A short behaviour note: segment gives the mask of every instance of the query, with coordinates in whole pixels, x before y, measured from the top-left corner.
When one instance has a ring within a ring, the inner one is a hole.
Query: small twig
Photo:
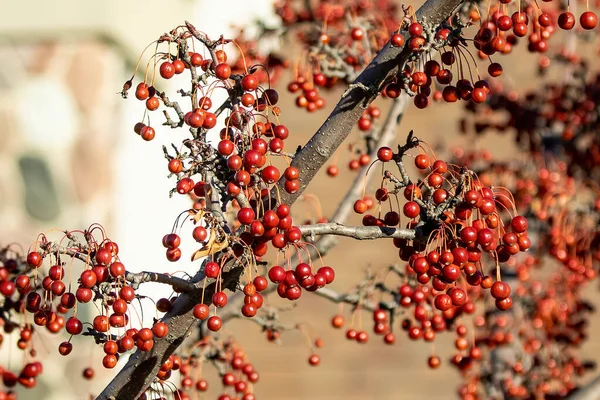
[[[390,227],[366,226],[348,226],[335,222],[330,223],[307,225],[302,225],[298,226],[303,235],[313,237],[316,235],[332,235],[350,237],[359,240],[371,240],[385,238],[399,238],[411,240],[415,239],[415,231],[410,229],[405,229]]]
[[[141,283],[154,282],[171,285],[176,292],[191,292],[196,290],[194,283],[188,280],[166,274],[146,271],[136,273],[126,272],[125,279],[133,285],[131,285],[135,290]]]

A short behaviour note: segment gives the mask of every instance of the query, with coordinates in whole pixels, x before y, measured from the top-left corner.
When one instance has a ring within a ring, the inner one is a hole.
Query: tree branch
[[[370,155],[371,160],[376,157],[378,148],[389,145],[394,139],[396,135],[396,130],[403,116],[407,105],[408,96],[404,92],[401,96],[394,100],[383,125],[379,133],[377,141]],[[351,214],[354,201],[361,196],[363,186],[368,185],[376,174],[367,175],[368,165],[362,167],[359,171],[343,199],[334,214],[332,219],[340,223],[344,223]],[[323,258],[337,243],[337,237],[334,235],[324,235],[317,240],[314,246],[308,247],[311,257],[318,257],[317,251]],[[237,293],[230,299],[228,308],[222,316],[223,322],[236,318],[240,315],[239,307],[244,298],[243,293]],[[275,291],[278,286],[274,284],[270,284],[268,288],[261,293],[265,296]],[[294,255],[290,263],[295,264],[298,262],[297,255]]]
[[[570,396],[567,398],[570,400],[595,400],[600,399],[600,375],[586,385],[580,388]]]
[[[335,222],[310,225],[302,225],[298,226],[303,235],[313,237],[317,235],[332,235],[350,237],[359,240],[371,240],[385,238],[399,238],[411,240],[415,238],[415,231],[410,229],[405,229],[390,227],[366,226],[348,226]]]
[[[187,292],[191,292],[197,289],[193,282],[189,280],[166,274],[146,271],[136,273],[126,272],[125,279],[132,284],[132,288],[137,289],[140,283],[154,282],[166,284],[172,286],[173,290],[180,293]]]
[[[99,396],[96,400],[109,400],[136,399],[142,395],[155,378],[161,366],[168,358],[183,342],[191,334],[191,329],[197,321],[193,315],[193,307],[201,302],[202,294],[202,289],[199,288],[192,292],[180,295],[172,308],[161,320],[169,326],[168,335],[162,339],[155,338],[154,347],[149,351],[144,352],[139,350],[132,354],[126,364]],[[223,288],[235,288],[239,279],[245,268],[241,266],[236,266],[222,274]],[[204,294],[205,304],[209,304],[216,289],[217,285],[214,283],[207,286]],[[204,277],[201,272],[193,281],[200,281]]]
[[[404,114],[408,101],[408,95],[402,92],[401,96],[395,99],[389,111],[380,133],[377,141],[370,155],[370,159],[375,159],[377,156],[377,152],[380,147],[387,146],[391,144],[396,136],[396,130]],[[334,213],[331,219],[340,223],[344,223],[352,212],[354,202],[362,196],[363,187],[369,184],[376,174],[367,175],[369,164],[360,169],[343,199]],[[333,235],[322,236],[315,245],[322,256],[335,246],[337,238]],[[311,247],[311,256],[316,255]]]
[[[135,273],[126,271],[125,276],[126,281],[131,283],[132,287],[135,289],[142,283],[155,282],[170,285],[177,293],[189,292],[197,290],[193,280],[189,280],[162,273],[143,271]],[[65,254],[78,259],[87,264],[89,261],[89,256],[87,253],[72,249],[56,245],[52,247],[50,253],[56,253]]]
[[[367,311],[373,311],[377,309],[378,305],[371,301],[361,301],[361,297],[355,293],[339,293],[329,288],[322,288],[312,293],[317,295],[335,303],[345,303],[350,304],[355,306],[360,304],[361,308]]]
[[[350,133],[362,114],[365,106],[372,102],[388,77],[402,69],[413,53],[409,47],[401,48],[391,46],[389,40],[382,50],[356,79],[345,94],[324,123],[296,156],[291,164],[303,172],[300,176],[300,189],[291,195],[284,190],[285,177],[281,178],[277,184],[281,197],[281,202],[290,205],[302,194],[315,175],[333,154]],[[429,24],[437,25],[447,19],[464,0],[429,0],[416,12],[417,20],[426,20]],[[271,193],[272,198],[277,198],[277,191],[275,187]],[[405,33],[405,40],[408,44],[408,33]]]

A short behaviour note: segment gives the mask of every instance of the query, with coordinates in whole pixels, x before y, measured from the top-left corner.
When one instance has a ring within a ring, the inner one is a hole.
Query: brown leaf
[[[207,244],[192,254],[191,261],[199,260],[198,259],[217,252],[227,247],[228,245],[228,239],[226,235],[225,239],[221,242],[217,242],[216,239],[215,229],[213,228],[210,232],[210,236]]]

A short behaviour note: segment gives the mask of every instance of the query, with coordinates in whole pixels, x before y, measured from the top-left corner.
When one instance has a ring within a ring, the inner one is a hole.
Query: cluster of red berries
[[[598,223],[600,219],[600,191],[569,174],[580,168],[558,159],[547,158],[543,160],[536,156],[540,148],[561,155],[561,140],[551,139],[542,142],[531,141],[531,157],[526,161],[494,162],[487,152],[474,152],[456,151],[457,156],[453,162],[473,165],[482,181],[498,182],[514,194],[514,201],[522,211],[534,220],[539,239],[536,244],[536,255],[523,258],[511,258],[505,265],[512,276],[511,282],[512,290],[516,295],[517,319],[510,314],[486,313],[475,318],[477,346],[490,351],[478,360],[467,359],[456,366],[463,372],[464,384],[458,391],[462,399],[491,396],[490,388],[504,392],[515,398],[546,397],[566,397],[577,388],[577,379],[596,365],[591,362],[580,359],[576,352],[586,338],[587,321],[591,308],[581,295],[587,283],[596,278],[600,253],[594,250],[600,242]],[[505,354],[522,354],[517,358],[506,357],[504,367],[492,373],[473,373],[468,371],[490,371],[489,360],[495,350]],[[526,130],[531,137],[542,133],[535,130]],[[495,374],[503,374],[505,379],[494,381]],[[564,101],[555,97],[556,107]],[[552,112],[554,106],[545,107],[546,112]],[[517,113],[514,103],[510,109]],[[594,173],[592,168],[583,173]]]
[[[360,131],[364,131],[365,132],[370,131],[373,127],[374,122],[381,116],[381,111],[377,106],[370,105],[363,113],[360,119],[358,120],[357,125]]]
[[[276,11],[284,25],[295,28],[302,43],[308,50],[308,60],[306,60],[306,77],[314,76],[313,81],[318,86],[332,87],[338,84],[346,84],[354,79],[356,73],[362,70],[385,44],[389,38],[389,33],[398,27],[398,6],[394,1],[383,0],[376,3],[359,0],[350,0],[341,4],[328,1],[318,1],[310,12],[303,5],[300,7],[292,1],[287,0],[276,3]],[[303,83],[295,81],[289,84],[294,85]],[[354,15],[352,19],[347,18],[347,15]]]
[[[597,176],[600,170],[600,140],[596,134],[600,120],[600,112],[595,101],[600,93],[600,75],[590,74],[589,68],[585,62],[575,61],[568,64],[572,70],[575,78],[570,83],[560,84],[553,83],[545,85],[544,90],[538,90],[521,94],[498,85],[487,104],[467,107],[470,113],[464,121],[464,132],[468,131],[483,134],[490,131],[497,131],[505,134],[514,132],[515,141],[526,146],[527,150],[535,154],[542,152],[559,152],[564,155],[560,158],[565,164],[569,175],[582,174],[590,177]],[[493,118],[487,119],[507,112],[509,117],[492,123]],[[540,126],[545,126],[545,130],[532,129],[530,121],[537,120]],[[480,116],[484,113],[489,116],[484,121]],[[563,54],[559,54],[558,59],[563,59]],[[522,113],[525,108],[528,113]]]
[[[32,339],[37,328],[43,328],[52,333],[58,333],[63,330],[72,337],[76,335],[91,335],[103,346],[104,354],[102,365],[106,368],[114,368],[120,355],[135,348],[145,352],[153,348],[154,340],[165,337],[168,333],[168,325],[156,319],[151,328],[134,328],[131,323],[131,314],[136,314],[131,303],[137,297],[134,288],[127,282],[125,266],[119,261],[119,245],[106,237],[102,228],[97,225],[84,232],[69,232],[59,241],[49,241],[45,235],[40,235],[34,250],[29,251],[22,263],[16,258],[3,259],[6,252],[2,252],[0,272],[2,279],[0,289],[4,298],[2,309],[8,314],[33,313],[32,323],[20,323],[4,320],[4,330],[8,333],[19,330],[19,338],[16,344],[19,349],[27,351],[32,359],[36,354]],[[12,387],[18,383],[28,388],[36,385],[36,379],[42,371],[42,365],[35,360],[24,364],[21,372],[16,374],[7,369],[2,371],[5,386]],[[84,323],[77,315],[78,305],[101,300],[101,313],[92,318],[88,331],[84,333]],[[80,259],[86,265],[77,276],[76,290],[70,291],[73,283],[71,273],[65,274],[65,259]],[[73,346],[70,339],[59,344],[58,352],[65,357],[72,352]],[[94,374],[92,368],[84,370],[84,378],[91,379]],[[111,328],[121,329],[122,334],[118,336],[111,334]],[[102,240],[98,240],[93,233],[98,230],[102,230]],[[68,241],[69,245],[62,247],[62,241]],[[83,241],[78,238],[78,233],[82,233]],[[45,268],[44,259],[51,265]]]
[[[0,392],[0,398],[15,400],[17,395],[13,388],[18,385],[28,388],[36,386],[38,377],[43,371],[43,364],[36,360],[37,352],[33,346],[34,326],[29,323],[20,323],[12,320],[13,313],[22,313],[23,305],[22,297],[30,290],[31,277],[20,274],[26,267],[26,260],[17,252],[9,248],[0,248],[0,294],[2,294],[3,300],[0,310],[3,314],[0,323],[3,329],[3,334],[9,335],[16,331],[19,337],[16,343],[18,349],[25,351],[27,355],[24,359],[29,361],[23,363],[18,370],[12,370],[7,366],[0,366],[0,374],[4,387]],[[0,333],[0,344],[5,342],[5,336]],[[15,300],[15,294],[18,294],[19,299]]]
[[[259,381],[259,375],[252,363],[249,362],[246,354],[232,338],[220,340],[212,339],[198,341],[193,347],[197,352],[183,358],[172,356],[164,363],[159,374],[161,380],[168,380],[172,371],[178,371],[180,375],[180,384],[174,395],[177,399],[188,400],[200,394],[209,390],[209,383],[202,375],[202,364],[207,358],[220,365],[221,382],[223,386],[223,392],[217,400],[230,400],[234,399],[247,400],[255,400],[253,385]]]
[[[169,158],[168,170],[177,176],[178,181],[175,190],[181,194],[193,194],[201,199],[206,193],[206,173],[210,171],[226,184],[225,191],[232,198],[242,197],[250,200],[248,204],[236,203],[241,206],[237,213],[237,220],[243,228],[235,234],[239,238],[233,246],[237,257],[250,247],[255,258],[265,256],[270,242],[278,250],[300,242],[301,234],[292,224],[289,206],[282,204],[275,210],[264,210],[258,206],[269,194],[268,190],[284,176],[284,189],[289,193],[296,193],[300,188],[298,168],[289,166],[282,172],[272,162],[274,156],[281,157],[284,150],[284,142],[290,136],[286,125],[269,120],[271,114],[276,117],[281,113],[277,106],[279,95],[275,89],[263,89],[259,84],[259,80],[253,73],[257,68],[251,67],[242,74],[234,76],[227,62],[227,55],[223,49],[215,50],[214,60],[204,59],[185,53],[179,58],[194,60],[189,68],[191,74],[196,74],[195,70],[199,65],[207,75],[217,79],[216,83],[209,84],[206,88],[195,86],[194,91],[203,89],[204,93],[192,106],[193,110],[186,113],[181,124],[189,125],[193,135],[207,132],[215,126],[216,120],[215,115],[209,111],[213,106],[210,94],[213,90],[223,87],[230,93],[231,112],[220,132],[220,140],[215,149],[209,146],[202,147],[212,161],[200,164],[188,154],[189,161],[180,154]],[[163,243],[167,250],[167,258],[171,261],[176,261],[182,256],[179,248],[180,238],[176,233],[166,235]],[[205,242],[207,233],[204,227],[196,227],[193,235],[198,242]],[[178,42],[181,48],[187,48],[188,35],[174,34],[172,40]],[[167,55],[168,60],[164,62],[165,70],[169,70],[168,65],[174,57]]]
[[[390,324],[390,312],[380,308],[378,308],[373,311],[373,332],[377,335],[383,336],[384,343],[391,345],[395,343],[396,339]],[[369,338],[368,332],[361,330],[357,330],[352,327],[346,331],[346,338],[349,340],[354,340],[358,343],[363,344],[368,342]],[[332,326],[337,329],[341,329],[344,325],[345,321],[342,315],[338,314],[333,317],[331,321]]]
[[[289,26],[301,24],[306,22],[313,23],[318,22],[322,24],[326,20],[328,26],[335,31],[344,29],[347,24],[347,14],[355,15],[359,17],[366,16],[377,16],[387,26],[392,28],[398,24],[395,16],[399,10],[397,3],[386,0],[375,3],[361,0],[353,0],[342,3],[338,3],[325,0],[321,0],[315,3],[310,10],[298,2],[293,0],[278,1],[275,5],[275,9],[284,24]]]
[[[287,89],[291,93],[297,94],[295,101],[297,107],[306,109],[309,112],[313,112],[324,108],[326,104],[324,99],[319,92],[319,87],[325,87],[332,86],[337,79],[333,78],[326,78],[324,74],[318,73],[313,75],[312,82],[300,76],[288,85]]]
[[[20,372],[17,374],[7,369],[2,369],[2,383],[7,388],[12,388],[19,384],[26,388],[32,388],[36,386],[38,376],[43,372],[43,368],[42,363],[38,361],[35,361],[24,364]],[[11,390],[7,390],[6,392],[0,392],[0,395],[7,399],[16,399],[16,393]]]
[[[224,290],[223,272],[229,260],[250,257],[249,268],[266,255],[270,246],[283,253],[290,248],[303,251],[302,233],[293,223],[289,205],[281,203],[271,208],[273,186],[281,180],[285,192],[292,194],[300,189],[300,171],[291,165],[282,170],[273,164],[275,158],[285,156],[284,145],[290,134],[288,128],[278,120],[281,110],[276,106],[280,97],[275,89],[261,87],[259,78],[255,73],[258,68],[253,66],[235,75],[227,62],[227,56],[223,46],[220,50],[209,49],[213,60],[199,60],[199,65],[191,64],[188,71],[195,77],[196,67],[200,66],[207,76],[216,80],[208,85],[194,85],[191,92],[192,108],[178,124],[166,123],[174,128],[188,124],[193,137],[204,137],[215,125],[215,114],[209,113],[213,106],[211,98],[212,91],[222,88],[227,89],[229,114],[219,134],[220,139],[215,147],[199,141],[194,143],[203,159],[192,153],[167,154],[169,172],[177,177],[176,193],[196,198],[194,206],[194,226],[192,238],[203,245],[204,255],[215,254],[213,234],[226,236],[220,243],[233,250],[222,258],[213,258],[204,264],[204,275],[215,288],[202,294],[210,293],[210,299],[195,306],[193,311],[196,318],[205,322],[210,331],[219,331],[223,323],[216,310],[226,306],[228,297]],[[331,267],[322,267],[313,273],[312,265],[300,262],[293,271],[276,265],[269,270],[268,276],[271,281],[277,283],[280,296],[292,300],[299,299],[303,289],[314,291],[332,282],[335,275]],[[212,223],[215,211],[206,206],[208,194],[213,192],[209,174],[224,184],[217,188],[224,193],[225,208],[236,216],[227,233],[219,224]],[[268,280],[260,274],[244,286],[244,303],[240,312],[247,317],[254,317],[263,304],[261,292],[267,288]],[[315,88],[329,84],[323,75],[314,74],[314,82],[307,83],[299,77],[294,90],[303,90],[308,109],[325,105]],[[181,256],[181,237],[174,231],[162,238],[168,261],[178,261]],[[179,44],[179,48],[187,49],[189,39],[187,35],[173,33],[171,39]],[[167,108],[172,107],[181,115],[181,107],[169,101],[163,92],[159,96]],[[372,108],[366,120],[376,118],[378,109]],[[160,306],[166,310],[171,301],[161,298]],[[194,55],[180,52],[180,57],[185,61]],[[210,316],[210,305],[215,306],[215,314]]]
[[[480,348],[467,340],[468,330],[460,321],[462,315],[474,313],[475,309],[474,301],[483,296],[482,288],[473,288],[470,292],[469,300],[460,307],[453,307],[441,313],[434,308],[432,304],[436,297],[435,290],[426,285],[421,284],[414,279],[414,274],[408,275],[393,266],[390,270],[405,282],[396,290],[382,281],[377,280],[370,282],[371,288],[361,293],[366,293],[372,290],[380,292],[382,296],[391,296],[391,301],[382,301],[372,309],[373,327],[373,333],[383,337],[384,344],[393,345],[396,341],[392,323],[396,318],[402,315],[406,316],[399,325],[411,341],[421,340],[432,342],[436,339],[436,334],[444,332],[454,332],[457,336],[455,343],[457,354],[451,359],[454,364],[464,363],[463,358],[468,357],[479,359],[482,354]],[[361,299],[359,287],[365,288],[361,282],[356,291],[359,297],[354,308],[352,319],[353,323],[346,331],[346,339],[365,344],[369,339],[369,333],[361,329],[355,329],[355,320],[361,325],[361,310],[367,299]],[[344,317],[340,313],[332,318],[331,323],[334,328],[341,329],[345,323]],[[428,365],[434,369],[440,367],[441,361],[439,356],[433,355],[427,360]],[[402,309],[413,307],[413,312],[410,318]]]
[[[434,290],[444,291],[464,273],[468,284],[491,288],[498,308],[507,309],[511,307],[510,288],[499,281],[495,283],[481,271],[482,253],[493,254],[497,264],[505,262],[512,256],[529,249],[531,242],[527,235],[527,218],[517,215],[512,217],[509,224],[503,224],[496,203],[506,208],[514,205],[505,191],[495,191],[485,186],[467,170],[456,168],[439,159],[432,162],[429,156],[420,152],[414,159],[415,167],[428,175],[417,184],[396,182],[391,189],[382,185],[374,195],[379,204],[389,201],[391,209],[382,219],[370,214],[363,216],[363,225],[368,226],[397,226],[401,220],[399,213],[394,210],[390,197],[402,189],[406,202],[402,208],[402,214],[409,219],[407,227],[417,227],[431,219],[431,210],[437,210],[442,221],[439,227],[432,230],[434,249],[428,251],[419,243],[408,244],[405,239],[395,239],[395,244],[400,250],[400,258],[407,262],[421,284],[432,283]],[[451,307],[464,305],[468,297],[462,288],[452,287],[448,294],[440,293],[434,303],[439,310],[445,311]],[[390,162],[395,156],[390,148],[381,148],[378,154],[379,161]],[[364,199],[355,201],[354,210],[358,213],[365,213],[369,206]],[[388,171],[385,176],[392,177]]]
[[[324,287],[328,284],[332,283],[335,277],[335,272],[331,267],[325,266],[318,269],[314,274],[311,265],[304,263],[299,263],[296,268],[287,270],[282,267],[277,265],[273,266],[269,269],[268,276],[272,283],[278,284],[277,292],[280,297],[291,300],[296,300],[301,296],[303,288],[308,291],[312,292]]]
[[[266,278],[259,275],[253,281],[246,284],[243,289],[244,295],[244,304],[241,309],[242,315],[249,318],[254,317],[263,304],[263,298],[260,292],[265,290],[268,285]],[[210,309],[207,304],[201,303],[195,306],[193,311],[194,317],[200,320],[207,320],[207,328],[212,331],[219,331],[222,326],[222,321],[216,314],[210,317]],[[215,279],[218,287],[222,277],[222,269],[215,261],[205,263],[204,272],[207,279]],[[223,308],[227,303],[228,297],[224,291],[218,290],[212,295],[211,302],[216,308]]]
[[[457,335],[455,346],[458,353],[452,359],[452,363],[463,368],[482,357],[481,347],[467,340],[468,329],[458,322],[463,316],[475,313],[475,301],[483,298],[488,288],[498,310],[507,310],[512,307],[511,288],[508,283],[500,279],[500,265],[514,264],[516,254],[528,250],[531,244],[527,235],[528,221],[521,215],[505,215],[500,209],[514,210],[514,201],[505,189],[493,189],[485,184],[470,170],[436,159],[424,152],[419,152],[414,158],[414,165],[424,176],[413,184],[406,174],[403,160],[410,156],[406,153],[410,148],[421,147],[418,139],[409,137],[409,141],[396,153],[388,147],[380,148],[377,154],[378,160],[386,165],[393,161],[399,166],[400,179],[389,171],[384,171],[382,183],[373,196],[357,200],[354,205],[355,213],[364,214],[363,226],[402,227],[424,229],[421,233],[428,241],[393,239],[401,260],[407,263],[405,272],[395,267],[391,269],[404,282],[395,290],[378,281],[370,283],[372,290],[391,296],[392,302],[382,302],[373,309],[373,333],[383,336],[384,344],[394,344],[396,339],[391,322],[401,309],[411,309],[412,318],[403,320],[401,326],[410,340],[434,341],[437,332],[454,331]],[[363,344],[370,339],[367,331],[350,326],[346,332],[346,338]],[[483,255],[490,255],[497,279],[487,275]],[[344,317],[338,314],[330,321],[335,328],[344,327]],[[442,360],[434,354],[427,360],[430,368],[438,368]],[[391,200],[399,194],[403,195],[407,202],[401,207]],[[360,313],[365,300],[358,299],[353,313]],[[379,210],[379,215],[365,214],[371,208]],[[391,209],[382,216],[383,208]],[[402,225],[402,216],[409,219]],[[356,294],[364,293],[357,287]],[[360,321],[360,315],[351,319]]]
[[[548,41],[555,31],[555,27],[552,14],[546,13],[541,13],[533,6],[528,6],[523,11],[519,10],[508,16],[497,10],[491,14],[489,19],[482,26],[475,37],[474,45],[479,52],[480,58],[486,58],[496,53],[507,54],[511,52],[513,46],[517,44],[518,38],[526,36],[529,32],[529,52],[545,53],[548,49]],[[531,20],[532,27],[531,31],[527,28]],[[494,71],[489,69],[490,74],[494,76]],[[505,33],[512,30],[512,34]]]
[[[406,66],[397,79],[386,86],[383,92],[385,96],[395,98],[403,91],[408,91],[414,95],[414,103],[419,108],[427,107],[432,93],[435,100],[454,102],[460,99],[484,102],[489,92],[489,86],[484,79],[475,80],[466,78],[463,67],[474,62],[473,58],[466,55],[469,51],[459,30],[452,30],[446,27],[439,27],[433,32],[426,32],[424,26],[410,13],[410,9],[404,10],[405,16],[399,24],[396,18],[397,8],[385,2],[371,11],[378,16],[378,23],[371,23],[359,17],[356,23],[341,20],[345,10],[352,9],[353,5],[341,6],[331,5],[329,11],[321,14],[324,29],[319,32],[303,33],[301,39],[314,55],[314,62],[309,64],[307,76],[314,76],[314,85],[330,88],[337,82],[352,81],[355,76],[352,71],[361,71],[388,41],[393,47],[408,47],[413,51],[416,58],[423,58],[422,62],[416,62]],[[297,106],[308,107],[310,112],[318,107],[309,104],[306,99],[317,95],[305,90],[312,88],[309,79],[301,78],[301,82],[292,82],[289,86],[290,91],[295,92],[301,88],[306,92],[297,99]],[[288,3],[283,3],[279,9],[284,23],[300,25],[304,20],[292,11],[293,7]],[[441,55],[441,64],[430,57],[424,58],[423,50],[429,42]],[[498,76],[503,72],[499,63],[492,63],[488,69],[491,76]],[[359,14],[374,5],[367,2],[358,2],[356,8]],[[454,85],[451,69],[456,65],[460,65],[460,76]],[[443,91],[431,90],[434,78],[442,85],[446,86]],[[501,37],[495,41],[495,46],[504,49],[505,40]],[[342,42],[347,43],[341,55],[332,49],[332,45],[337,50]],[[382,29],[380,20],[384,22],[388,30]],[[480,49],[481,40],[476,40],[476,47]],[[318,12],[311,17],[318,19]],[[444,45],[448,45],[451,49],[447,51]],[[319,6],[327,7],[323,1]],[[325,27],[332,32],[325,32]]]
[[[428,42],[428,34],[420,23],[414,20],[414,16],[408,13],[399,25],[396,19],[397,8],[386,1],[374,8],[372,3],[356,1],[344,6],[319,2],[311,13],[303,9],[296,9],[291,1],[279,3],[277,10],[284,24],[300,27],[307,21],[323,23],[323,28],[320,32],[302,31],[300,38],[315,57],[315,61],[307,68],[314,71],[315,84],[330,87],[337,82],[344,82],[355,76],[340,71],[356,69],[360,71],[389,39],[392,46],[399,47],[408,46],[417,56]],[[474,62],[460,29],[452,30],[445,27],[438,29],[434,36],[436,43],[433,49],[440,49],[441,63],[430,59],[422,59],[420,70],[416,65],[406,67],[398,79],[387,86],[383,92],[387,97],[397,98],[404,89],[414,94],[414,103],[419,108],[427,108],[431,95],[437,101],[454,102],[461,99],[480,103],[485,102],[490,92],[489,84],[483,79],[467,79],[463,72],[464,66],[468,66],[469,70]],[[528,49],[532,52],[545,53],[548,49],[548,41],[558,27],[568,31],[575,26],[577,18],[568,10],[562,12],[552,9],[540,9],[539,4],[529,4],[507,15],[507,5],[511,1],[506,1],[488,8],[488,17],[483,20],[477,9],[473,8],[469,16],[473,22],[480,21],[480,27],[474,38],[474,45],[481,59],[490,59],[488,70],[489,76],[496,77],[502,74],[502,66],[497,62],[492,62],[490,57],[496,53],[509,54],[520,38],[528,35]],[[357,15],[363,15],[368,10],[376,15],[393,32],[392,36],[368,23],[356,25],[343,20],[343,16],[351,9]],[[579,23],[584,30],[594,29],[599,21],[594,11],[586,10],[579,16]],[[346,53],[337,55],[332,61],[331,47],[333,43],[338,47],[342,43],[346,44]],[[460,65],[460,76],[453,85],[452,67],[456,64]],[[368,36],[371,42],[371,48],[359,48],[359,54],[355,52]],[[306,96],[302,96],[296,101],[299,106],[306,107]],[[443,91],[432,88],[434,77],[439,84],[444,86]],[[303,86],[293,81],[290,85],[294,92]],[[448,50],[439,43],[444,43],[449,46]],[[339,66],[341,59],[346,69]],[[309,112],[317,107],[309,106]]]
[[[414,105],[421,110],[429,105],[429,98],[433,93],[434,100],[443,100],[447,102],[455,102],[459,100],[471,100],[476,103],[481,103],[485,101],[489,92],[489,85],[486,80],[480,79],[473,81],[469,79],[462,73],[454,85],[454,76],[451,69],[456,63],[467,65],[473,61],[463,54],[469,50],[461,43],[464,39],[457,33],[447,28],[441,28],[435,32],[435,40],[448,45],[451,50],[439,50],[441,63],[432,59],[423,62],[421,68],[406,66],[395,82],[388,84],[383,91],[385,95],[392,98],[398,98],[402,91],[407,89],[414,94]],[[411,37],[408,45],[416,51],[426,43],[425,39],[422,35],[424,26],[417,22],[413,22],[407,27]],[[492,63],[488,68],[490,75],[494,77],[501,75],[502,67],[497,63]],[[441,91],[432,89],[432,85],[435,89],[434,80],[445,88]],[[398,45],[404,44],[399,40],[401,36],[397,33]]]

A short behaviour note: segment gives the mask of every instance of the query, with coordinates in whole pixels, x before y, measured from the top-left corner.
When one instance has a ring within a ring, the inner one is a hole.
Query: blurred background
[[[134,69],[141,51],[161,34],[188,20],[213,37],[233,32],[231,25],[248,25],[256,18],[273,19],[271,0],[236,1],[172,0],[168,2],[151,0],[85,2],[74,0],[15,2],[2,1],[0,31],[0,222],[0,244],[18,243],[27,249],[38,233],[53,229],[83,229],[95,222],[103,224],[109,236],[120,244],[120,256],[128,269],[168,272],[190,268],[185,256],[176,264],[167,263],[160,241],[179,213],[190,205],[185,199],[167,197],[175,182],[168,180],[161,145],[180,142],[185,134],[155,124],[156,140],[146,144],[133,131],[133,125],[140,120],[144,107],[138,102],[124,100],[117,94]],[[374,337],[366,346],[346,341],[344,332],[331,329],[329,319],[338,312],[338,307],[312,295],[302,296],[294,312],[282,316],[284,320],[310,322],[325,344],[318,369],[307,366],[310,353],[303,336],[294,332],[283,335],[281,345],[270,343],[254,324],[237,320],[227,327],[237,338],[262,377],[255,390],[258,399],[454,399],[458,375],[446,362],[454,350],[451,336],[440,335],[433,345],[410,342],[400,333],[397,344],[390,348]],[[34,391],[21,391],[21,399],[86,399],[100,391],[113,374],[101,368],[101,350],[89,340],[74,341],[76,351],[64,359],[55,350],[60,340],[45,334],[38,345],[38,354],[46,367]],[[464,145],[493,149],[494,157],[514,155],[511,140],[488,136],[480,142],[456,136],[461,110],[459,105],[434,104],[427,110],[416,112],[411,105],[399,129],[398,142],[413,128],[418,137],[447,148]],[[360,279],[367,267],[376,268],[396,261],[397,255],[389,243],[361,243],[361,247],[349,240],[342,240],[324,261],[336,269],[337,279],[333,289],[348,290]],[[326,117],[341,93],[329,93],[325,110],[311,114],[296,110],[283,78],[280,84],[282,120],[291,130],[291,148],[306,141]],[[321,173],[308,190],[320,197],[324,215],[331,215],[352,177],[347,170],[348,152],[341,148],[337,159],[341,174],[334,180]],[[514,55],[520,61],[504,66],[511,85],[519,88],[534,85],[535,57],[523,54]],[[21,357],[10,343],[1,350],[2,364],[21,363]],[[434,372],[427,367],[427,358],[433,351],[443,359],[443,366]],[[582,351],[600,361],[600,344],[591,339]],[[80,374],[87,365],[95,368],[98,378],[86,382]],[[600,331],[600,320],[593,320],[589,334],[593,339]],[[213,399],[220,385],[212,379],[212,390],[202,398]],[[600,300],[594,287],[589,300]],[[145,290],[156,292],[165,288],[151,287]],[[213,376],[208,365],[206,375]]]

